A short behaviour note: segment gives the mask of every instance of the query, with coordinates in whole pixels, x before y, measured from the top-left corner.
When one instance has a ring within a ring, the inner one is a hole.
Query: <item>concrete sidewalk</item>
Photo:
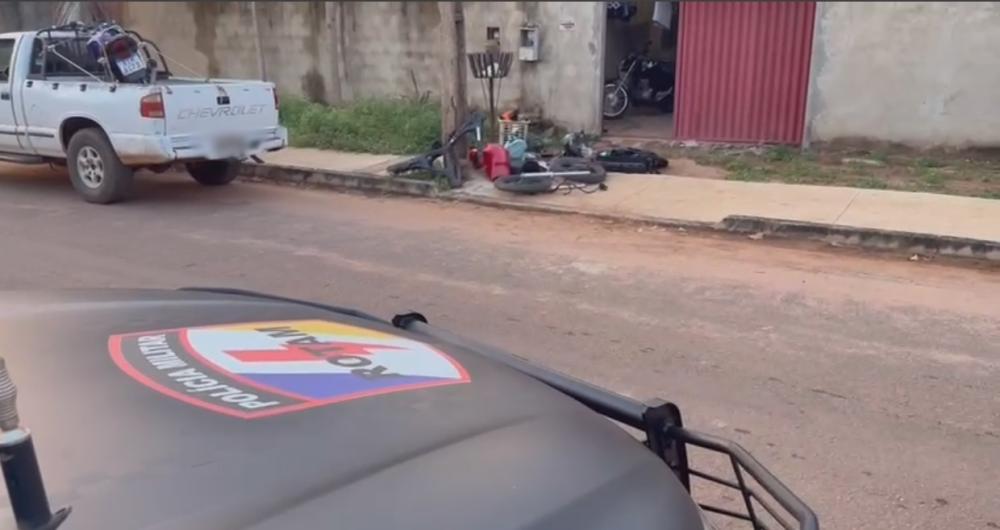
[[[524,196],[502,192],[485,180],[472,181],[455,194],[471,197],[495,199],[513,203],[553,206],[557,209],[604,215],[651,219],[657,218],[698,223],[716,224],[731,216],[749,216],[824,224],[846,227],[908,232],[1000,242],[1000,201],[996,200],[922,193],[851,188],[717,180],[666,175],[609,174],[607,191],[585,194],[579,192]]]
[[[694,225],[740,231],[761,229],[783,235],[808,232],[811,237],[819,234],[832,242],[965,255],[1000,259],[1000,201],[996,200],[925,193],[772,183],[757,183],[668,175],[612,174],[607,179],[608,190],[588,194],[577,191],[525,196],[498,191],[490,182],[480,178],[467,182],[463,188],[440,194],[451,198],[495,205],[564,212],[667,224]],[[378,179],[394,180],[385,175],[385,167],[402,157],[387,155],[369,155],[318,150],[291,148],[265,156],[266,163],[319,172],[365,174]],[[874,237],[878,244],[867,244]],[[757,222],[747,224],[745,217]]]
[[[393,163],[408,157],[359,153],[351,153],[309,148],[288,148],[261,156],[265,163],[308,170],[314,169],[358,173],[366,173],[383,176],[387,176],[386,168]]]

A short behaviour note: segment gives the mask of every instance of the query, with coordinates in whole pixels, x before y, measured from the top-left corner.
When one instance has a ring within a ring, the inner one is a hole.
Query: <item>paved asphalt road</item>
[[[1,288],[208,285],[241,287],[359,307],[385,316],[404,309],[420,309],[436,324],[493,343],[549,365],[639,398],[662,396],[680,403],[690,426],[731,437],[743,443],[818,510],[824,529],[1000,528],[1000,270],[926,262],[794,244],[721,237],[411,199],[381,199],[247,183],[220,189],[203,189],[176,174],[144,179],[134,202],[106,207],[79,202],[64,178],[17,175],[4,169],[0,178],[0,284]]]

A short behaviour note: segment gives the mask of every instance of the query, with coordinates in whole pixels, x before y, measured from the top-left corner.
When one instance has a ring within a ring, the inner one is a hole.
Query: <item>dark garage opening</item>
[[[634,2],[608,2],[604,55],[605,83],[612,83],[623,74],[630,62],[623,63],[632,53],[644,60],[633,68],[627,85],[631,98],[628,107],[620,117],[612,118],[605,115],[603,126],[605,134],[618,137],[669,139],[673,137],[674,119],[673,107],[675,94],[658,89],[674,84],[676,77],[676,65],[678,43],[680,2],[643,0]],[[651,101],[658,96],[666,97],[658,102]]]

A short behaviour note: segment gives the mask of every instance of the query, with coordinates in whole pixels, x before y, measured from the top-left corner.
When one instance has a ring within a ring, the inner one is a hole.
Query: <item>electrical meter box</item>
[[[539,60],[540,39],[539,28],[534,25],[529,24],[521,27],[520,32],[520,41],[518,55],[519,61],[531,62],[535,62]]]

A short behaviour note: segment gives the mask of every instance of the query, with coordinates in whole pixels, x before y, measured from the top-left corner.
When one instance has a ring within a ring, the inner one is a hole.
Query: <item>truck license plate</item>
[[[128,58],[116,61],[118,68],[123,76],[128,76],[144,68],[145,64],[142,58],[138,54],[134,54]]]
[[[216,138],[214,149],[216,156],[224,158],[236,158],[243,156],[245,148],[245,144],[242,138],[229,136]]]

